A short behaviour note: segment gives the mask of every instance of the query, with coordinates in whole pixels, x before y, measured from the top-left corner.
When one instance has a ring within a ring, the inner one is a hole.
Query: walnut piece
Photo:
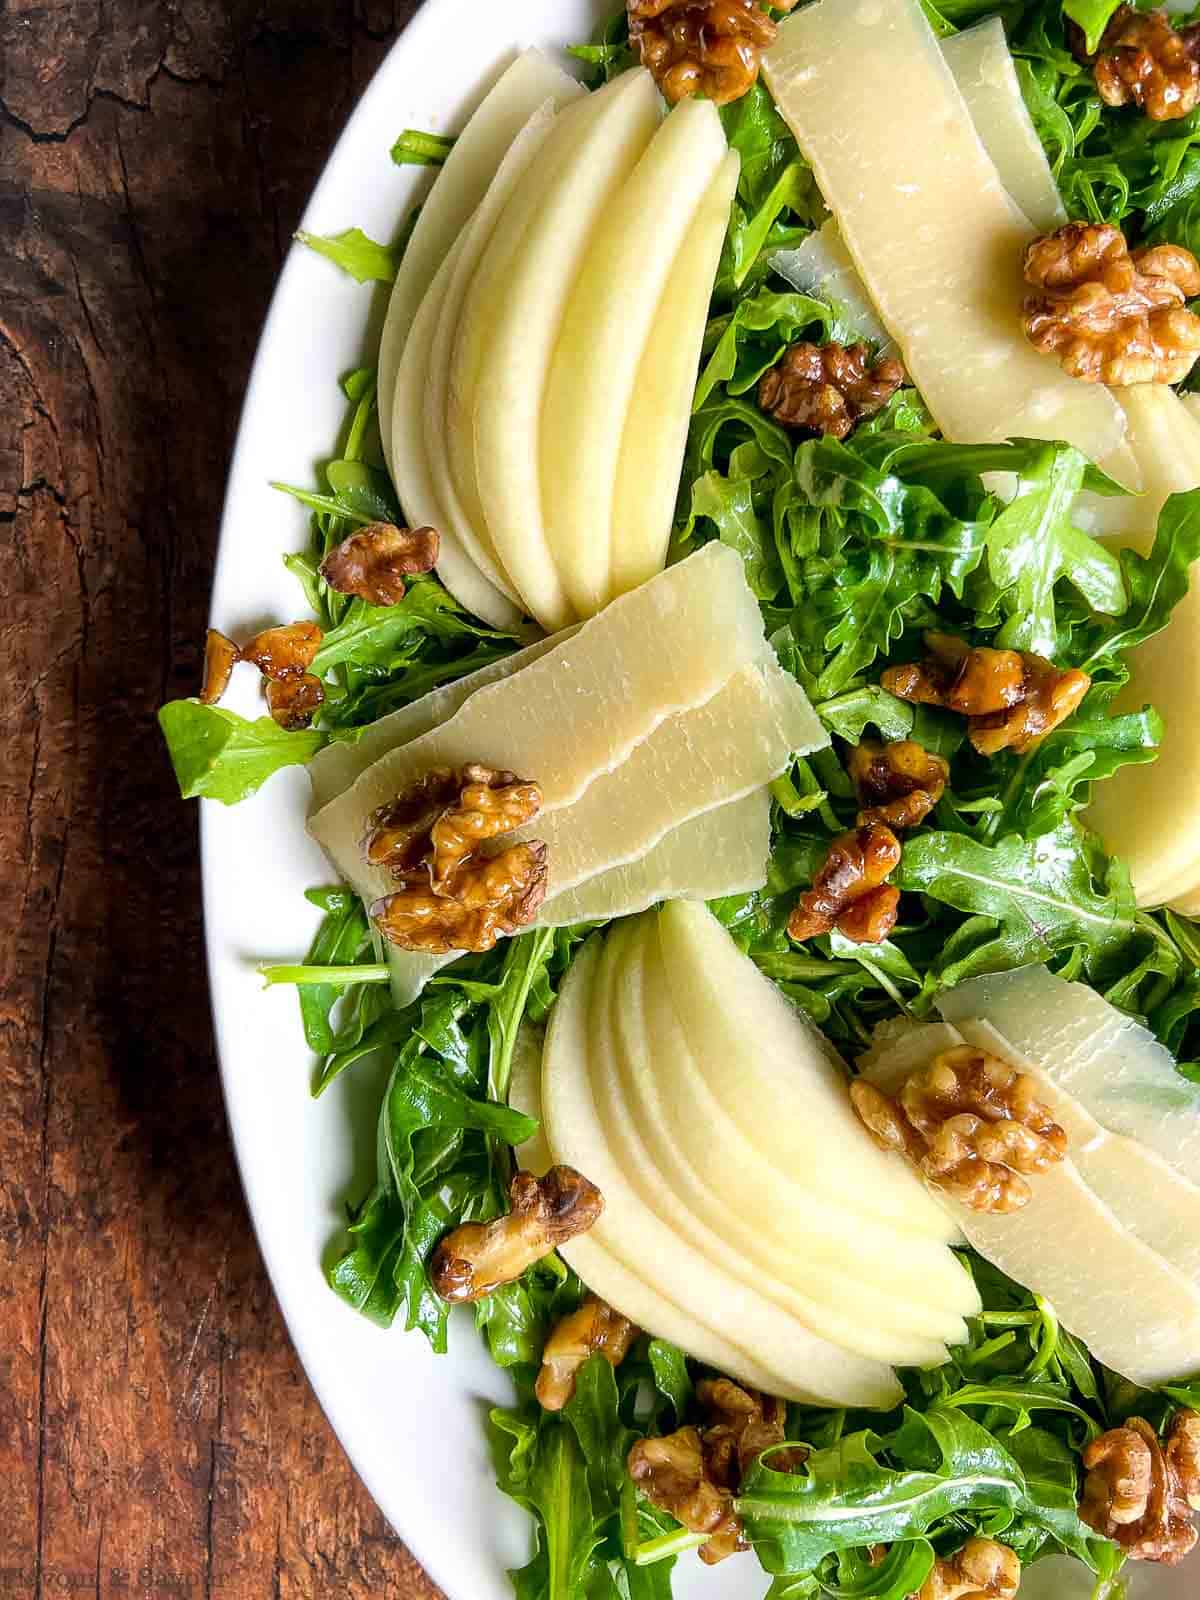
[[[576,1373],[593,1353],[601,1353],[614,1369],[620,1364],[639,1335],[637,1327],[599,1297],[589,1294],[575,1311],[562,1318],[553,1329],[543,1348],[541,1367],[535,1385],[536,1396],[545,1410],[560,1411],[575,1394]]]
[[[1096,1531],[1118,1543],[1128,1558],[1174,1565],[1181,1561],[1198,1543],[1189,1494],[1196,1488],[1197,1433],[1200,1417],[1193,1411],[1180,1411],[1173,1420],[1165,1448],[1147,1421],[1136,1416],[1089,1443],[1082,1454],[1086,1475],[1079,1511],[1081,1519]]]
[[[1031,653],[970,646],[956,637],[930,631],[924,636],[929,655],[921,662],[886,668],[880,683],[889,692],[906,701],[940,706],[967,717],[969,740],[980,753],[991,756],[1006,748],[1022,754],[1030,750],[1077,709],[1091,684],[1090,676],[1076,669],[1060,669],[1044,657]]]
[[[877,942],[889,934],[898,917],[899,891],[885,882],[901,858],[901,847],[890,827],[874,822],[835,837],[810,889],[801,895],[790,916],[787,929],[790,938],[800,943],[836,928],[846,936],[860,943]]]
[[[711,1535],[698,1553],[703,1561],[712,1565],[747,1547],[732,1501],[746,1472],[764,1451],[785,1443],[786,1403],[720,1377],[699,1382],[696,1397],[708,1416],[703,1427],[687,1426],[668,1436],[640,1441],[630,1452],[627,1463],[631,1477],[652,1504],[670,1514],[691,1531]],[[791,1471],[808,1457],[806,1446],[794,1445],[773,1455],[770,1464],[777,1471]]]
[[[488,1223],[464,1223],[441,1239],[430,1260],[429,1276],[434,1289],[444,1300],[454,1304],[477,1301],[522,1275],[526,1269],[563,1244],[592,1227],[604,1210],[603,1196],[597,1187],[570,1166],[554,1166],[539,1180],[527,1171],[517,1171],[510,1184],[510,1212]]]
[[[203,705],[217,704],[227,690],[234,667],[242,657],[237,645],[221,632],[211,628],[207,630],[202,684],[198,698]]]
[[[401,887],[375,902],[370,911],[385,938],[403,948],[435,953],[490,950],[498,938],[532,921],[545,896],[548,880],[547,850],[539,840],[516,844],[492,854],[480,854],[480,847],[526,823],[541,809],[542,793],[536,784],[524,782],[513,774],[470,763],[461,769],[434,768],[373,816],[361,849],[370,864],[388,871]]]
[[[389,523],[377,522],[361,527],[328,553],[320,565],[320,574],[329,587],[341,593],[355,596],[374,606],[391,606],[405,598],[405,577],[430,572],[438,560],[440,536],[432,527],[401,528]]]
[[[1036,1095],[1036,1081],[988,1052],[964,1045],[940,1053],[928,1067],[908,1075],[897,1100],[861,1079],[851,1085],[850,1096],[858,1115],[881,1148],[904,1154],[932,1184],[977,1211],[1004,1214],[1023,1208],[1032,1196],[1026,1175],[1037,1175],[1064,1158],[1068,1137]]]
[[[301,676],[309,671],[323,638],[322,629],[313,621],[299,621],[291,624],[276,626],[262,631],[241,649],[241,658],[254,663],[266,678],[278,682]]]
[[[323,686],[318,678],[310,673],[277,680],[267,679],[266,698],[270,715],[277,725],[288,731],[297,731],[308,727],[325,698]]]
[[[670,104],[699,93],[720,106],[742,97],[757,80],[761,53],[774,41],[778,27],[756,0],[627,0],[630,43]],[[777,9],[789,10],[796,0],[777,1]]]
[[[905,381],[904,368],[893,358],[874,360],[868,346],[861,342],[846,346],[833,342],[821,345],[801,341],[789,348],[779,362],[762,375],[758,388],[758,406],[782,425],[844,440],[859,422],[881,411]]]
[[[1111,107],[1135,105],[1154,121],[1172,120],[1187,116],[1200,102],[1200,29],[1194,23],[1177,30],[1163,11],[1139,13],[1132,5],[1121,5],[1108,23],[1092,68],[1100,98]]]
[[[933,811],[945,788],[949,775],[949,765],[943,758],[927,751],[914,740],[883,741],[863,740],[850,751],[848,769],[863,807],[856,819],[859,827],[879,823],[898,830],[916,827]]]
[[[441,955],[452,951],[481,952],[492,949],[500,937],[511,935],[533,921],[546,895],[548,883],[547,846],[537,840],[511,846],[492,856],[482,856],[463,865],[442,889],[433,884],[428,865],[417,866],[397,890],[374,901],[368,913],[385,939],[403,949]]]
[[[939,1557],[914,1600],[1015,1600],[1020,1587],[1021,1567],[1019,1558],[1011,1548],[989,1539],[974,1536],[952,1558]]]
[[[1073,378],[1115,386],[1149,383],[1176,384],[1186,377],[1200,352],[1200,318],[1186,308],[1186,300],[1200,293],[1200,265],[1189,251],[1175,244],[1144,247],[1130,253],[1122,231],[1108,224],[1069,223],[1052,234],[1033,240],[1025,251],[1025,280],[1036,291],[1022,303],[1025,335],[1040,352],[1057,356],[1064,370]]]

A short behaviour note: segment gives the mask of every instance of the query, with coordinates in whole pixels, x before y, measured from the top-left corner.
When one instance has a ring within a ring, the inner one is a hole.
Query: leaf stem
[[[262,964],[257,969],[264,980],[265,987],[281,984],[306,985],[327,984],[341,986],[363,983],[383,983],[389,981],[390,973],[386,963],[365,963],[349,965]]]
[[[683,1528],[635,1546],[632,1553],[634,1564],[640,1567],[647,1566],[699,1547],[708,1541],[709,1535],[704,1533],[695,1533]]]

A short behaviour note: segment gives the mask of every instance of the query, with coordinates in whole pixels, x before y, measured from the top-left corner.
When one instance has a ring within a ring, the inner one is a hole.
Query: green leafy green
[[[183,798],[205,797],[229,805],[239,803],[257,791],[270,776],[285,767],[306,764],[326,742],[328,736],[318,730],[284,731],[268,716],[251,721],[219,706],[202,704],[197,700],[176,700],[161,707],[158,718]]]
[[[456,143],[453,137],[412,129],[405,129],[391,147],[391,159],[398,165],[441,166]]]
[[[1096,52],[1105,29],[1120,4],[1120,0],[1063,0],[1063,14],[1079,25],[1084,30],[1086,50],[1090,53]]]
[[[300,230],[295,235],[296,240],[331,261],[359,283],[371,281],[392,282],[397,272],[398,256],[394,250],[371,239],[360,228],[354,227],[335,235],[319,236]]]

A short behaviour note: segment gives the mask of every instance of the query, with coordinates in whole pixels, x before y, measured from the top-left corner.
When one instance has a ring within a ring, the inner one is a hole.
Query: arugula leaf
[[[268,716],[251,721],[219,706],[201,704],[198,700],[186,699],[167,703],[157,712],[182,798],[206,797],[230,806],[255,793],[268,778],[286,766],[306,764],[327,741],[327,735],[317,730],[284,731]]]
[[[1075,22],[1084,30],[1086,51],[1093,55],[1098,49],[1101,37],[1120,4],[1120,0],[1063,0],[1062,13]]]
[[[500,639],[506,636],[472,622],[445,588],[434,579],[421,578],[412,582],[400,603],[387,606],[373,606],[362,600],[353,600],[341,622],[325,634],[310,670],[320,675],[339,665],[386,667],[392,665],[402,642],[413,633],[434,634],[443,639],[454,636]]]
[[[373,240],[356,226],[335,235],[319,236],[299,229],[294,236],[298,242],[328,259],[361,284],[369,281],[392,282],[397,274],[398,256],[394,250]]]
[[[307,953],[306,964],[335,966],[352,964],[369,937],[365,911],[358,896],[346,888],[306,890],[305,898],[326,913]],[[335,1037],[330,1021],[331,1010],[346,988],[345,984],[327,983],[298,985],[298,996],[306,1042],[315,1053],[326,1055],[335,1049]]]
[[[443,164],[456,142],[453,137],[412,129],[405,129],[391,147],[391,160],[398,165],[412,165],[439,166]]]
[[[490,1414],[494,1437],[504,1442],[496,1452],[500,1488],[533,1514],[538,1533],[536,1554],[526,1567],[510,1573],[517,1600],[572,1600],[595,1593],[593,1586],[603,1569],[596,1554],[602,1535],[593,1510],[586,1460],[573,1430],[556,1421],[542,1427],[514,1413],[496,1409]]]
[[[1124,582],[1128,590],[1128,604],[1102,632],[1102,636],[1083,663],[1084,670],[1092,671],[1161,631],[1176,606],[1188,594],[1190,570],[1200,557],[1200,489],[1171,495],[1161,511],[1152,548],[1145,558],[1132,550],[1123,550],[1120,557]]]

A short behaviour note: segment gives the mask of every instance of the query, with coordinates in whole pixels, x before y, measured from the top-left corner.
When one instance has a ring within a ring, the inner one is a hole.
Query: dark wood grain
[[[435,1595],[354,1476],[309,1393],[267,1286],[236,1181],[218,1092],[201,957],[194,811],[178,804],[153,717],[163,698],[194,691],[224,473],[248,365],[283,249],[329,145],[412,4],[318,0],[2,0],[0,33],[0,747],[0,1600],[75,1595],[250,1599]]]

